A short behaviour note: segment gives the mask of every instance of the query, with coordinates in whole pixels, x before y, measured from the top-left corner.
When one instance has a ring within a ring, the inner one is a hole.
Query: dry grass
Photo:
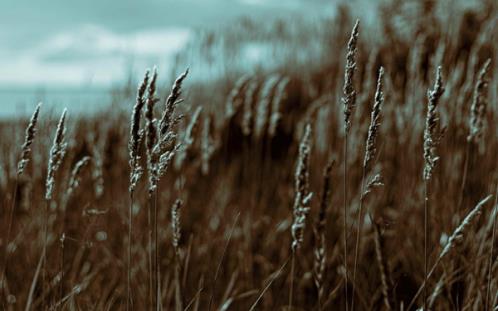
[[[59,122],[38,106],[31,121],[15,120],[0,123],[1,270],[2,274],[0,305],[1,310],[91,310],[210,310],[268,310],[284,308],[296,310],[328,310],[333,308],[363,310],[414,310],[424,305],[433,310],[494,310],[498,305],[498,272],[496,228],[497,206],[487,195],[494,193],[498,183],[496,156],[498,152],[498,81],[496,77],[497,7],[492,1],[483,1],[474,9],[453,8],[451,16],[439,15],[431,2],[415,7],[415,15],[399,2],[384,5],[375,26],[362,22],[361,32],[346,8],[333,21],[325,22],[318,35],[323,53],[304,67],[289,61],[285,66],[237,75],[233,72],[215,82],[189,82],[188,70],[179,76],[165,97],[160,71],[148,71],[131,97],[123,92],[120,106],[114,106],[103,116],[61,118]],[[53,144],[49,139],[56,132]]]

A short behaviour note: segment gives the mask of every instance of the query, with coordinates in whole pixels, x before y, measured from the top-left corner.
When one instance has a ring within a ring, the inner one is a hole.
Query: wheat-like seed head
[[[254,124],[254,133],[255,139],[259,139],[264,135],[266,130],[268,127],[269,115],[271,107],[271,103],[274,98],[273,94],[278,84],[281,77],[277,75],[273,75],[267,79],[262,88],[261,92],[261,96],[257,104],[256,110],[256,114]]]
[[[377,173],[372,177],[370,179],[367,183],[367,184],[363,193],[362,194],[362,199],[366,197],[374,188],[384,186],[383,182],[382,181],[382,177],[381,173]]]
[[[52,198],[53,191],[55,184],[55,175],[61,164],[65,154],[67,144],[64,142],[64,138],[66,129],[65,124],[67,109],[64,109],[59,121],[57,128],[56,133],[52,147],[50,153],[46,183],[46,187],[45,200],[51,200]]]
[[[151,193],[150,189],[152,189],[156,179],[157,179],[157,164],[158,158],[154,157],[153,150],[156,144],[158,135],[157,132],[156,121],[154,117],[154,107],[158,100],[155,96],[156,93],[157,70],[154,66],[152,77],[149,83],[148,88],[148,92],[145,109],[144,116],[146,124],[145,125],[145,135],[146,141],[145,141],[147,156],[147,168],[149,179],[149,194]]]
[[[250,75],[244,75],[238,79],[234,86],[231,90],[226,102],[225,109],[225,119],[231,119],[235,115],[243,101],[239,96],[244,87],[251,79]]]
[[[86,166],[87,166],[91,159],[89,156],[85,156],[80,160],[76,163],[71,173],[71,174],[68,186],[67,193],[68,197],[71,196],[74,191],[79,187],[80,181],[80,177],[82,169]]]
[[[472,222],[475,219],[480,215],[483,207],[487,202],[491,200],[492,195],[488,195],[485,199],[481,200],[476,206],[464,219],[461,223],[455,230],[448,240],[445,246],[441,252],[438,258],[442,258],[450,252],[454,248],[463,241],[464,235]]]
[[[432,293],[430,296],[428,303],[428,307],[430,311],[433,307],[437,298],[441,293],[444,287],[446,280],[445,274],[443,272],[443,274],[440,278],[436,284]]]
[[[175,131],[176,126],[183,116],[175,116],[175,109],[180,101],[179,97],[181,94],[181,86],[188,73],[188,68],[183,74],[178,77],[173,86],[171,92],[166,101],[165,108],[159,126],[159,133],[157,133],[156,122],[153,118],[152,111],[153,106],[157,99],[155,99],[155,83],[150,83],[149,90],[149,96],[147,114],[146,118],[149,125],[147,136],[150,136],[150,140],[147,145],[148,159],[149,184],[148,191],[150,196],[156,190],[159,180],[166,172],[174,156],[180,148],[180,144],[174,145],[177,135]],[[152,79],[155,82],[155,78]]]
[[[391,285],[391,280],[389,276],[389,267],[386,259],[383,254],[384,244],[384,240],[380,228],[379,224],[375,224],[374,229],[375,236],[374,234],[375,249],[376,257],[381,279],[381,289],[383,297],[384,307],[385,305],[386,310],[392,310],[390,299],[390,294],[392,286]]]
[[[212,141],[210,136],[211,118],[208,114],[204,119],[202,132],[201,137],[201,147],[202,151],[201,160],[201,170],[203,175],[207,175],[209,172],[209,164],[210,160],[215,148]]]
[[[281,103],[285,100],[286,94],[285,90],[290,81],[289,77],[285,77],[281,79],[276,88],[275,95],[272,101],[271,114],[268,126],[268,133],[270,137],[275,137],[277,130],[281,117],[280,107]]]
[[[432,173],[438,159],[436,152],[436,148],[439,143],[440,135],[437,131],[439,120],[438,114],[436,109],[439,103],[439,100],[444,91],[444,88],[442,82],[441,67],[440,65],[437,69],[434,88],[428,92],[428,103],[424,134],[424,155],[425,163],[423,176],[425,180],[430,180]]]
[[[199,117],[202,110],[202,107],[198,106],[200,107],[197,107],[192,116],[191,120],[188,125],[185,134],[184,143],[189,146],[191,146],[194,142],[194,135],[199,123]]]
[[[314,228],[315,245],[314,252],[313,275],[316,288],[317,288],[319,299],[321,301],[324,292],[323,281],[325,274],[326,257],[325,238],[324,230],[326,225],[326,217],[328,206],[330,205],[331,189],[331,173],[334,162],[331,158],[325,168],[323,174],[323,180],[322,195],[319,212]]]
[[[467,140],[470,142],[478,143],[482,137],[483,133],[485,118],[487,107],[487,91],[488,83],[487,76],[490,67],[491,59],[488,59],[484,64],[482,68],[479,73],[477,81],[475,86],[471,108],[470,112],[469,125],[469,134]]]
[[[142,133],[140,129],[140,124],[141,112],[144,106],[146,101],[145,96],[149,79],[149,70],[147,70],[143,79],[138,88],[136,102],[133,108],[130,125],[130,136],[128,146],[129,151],[130,179],[129,192],[133,193],[136,186],[141,176],[143,171],[140,165],[139,147],[142,139]]]
[[[199,119],[200,114],[203,108],[199,106],[194,112],[190,121],[185,131],[183,139],[182,148],[180,148],[175,158],[175,167],[177,170],[181,168],[186,158],[191,147],[194,143],[194,139],[195,133],[198,127]]]
[[[92,139],[90,141],[92,160],[92,179],[94,187],[94,192],[97,199],[102,197],[104,193],[104,185],[103,168],[102,149],[102,145],[99,141],[95,139],[95,135],[92,135]]]
[[[254,124],[254,116],[253,107],[252,107],[258,87],[257,79],[255,78],[248,82],[249,83],[245,92],[243,107],[242,123],[241,125],[243,134],[247,136],[251,134]]]
[[[165,105],[165,109],[161,118],[159,126],[160,134],[162,136],[166,134],[175,123],[174,113],[177,105],[181,102],[180,98],[182,91],[182,84],[189,72],[189,69],[187,68],[184,73],[183,73],[177,78],[172,87],[171,92],[166,101]]]
[[[323,295],[324,291],[323,280],[325,275],[326,259],[325,238],[325,234],[316,232],[315,235],[314,261],[313,264],[313,274],[314,282],[318,292],[319,299],[322,300]]]
[[[383,66],[379,70],[379,74],[378,78],[374,105],[372,109],[371,115],[371,119],[367,137],[366,148],[363,167],[367,168],[369,161],[375,157],[376,149],[376,143],[378,132],[380,125],[380,113],[382,108],[382,104],[384,99],[383,92],[383,86],[382,82],[384,71]]]
[[[293,240],[292,245],[292,250],[295,251],[299,248],[304,238],[304,233],[306,218],[308,213],[312,195],[309,191],[309,164],[311,148],[311,128],[310,124],[306,124],[305,131],[299,147],[299,154],[295,176],[295,198],[293,210],[294,220],[291,228]]]
[[[159,101],[156,97],[157,68],[155,66],[153,69],[152,77],[148,86],[148,97],[147,95],[145,110],[144,115],[146,123],[145,127],[146,131],[146,147],[148,156],[150,162],[150,157],[154,146],[156,143],[157,136],[156,121],[154,117],[154,105]]]
[[[31,146],[34,140],[36,132],[36,127],[38,119],[39,112],[42,104],[40,102],[36,107],[25,133],[25,140],[22,146],[21,157],[18,163],[17,175],[19,176],[22,175],[26,166],[29,161],[29,159],[31,152]]]
[[[181,238],[181,208],[183,205],[183,201],[179,199],[177,199],[173,205],[171,211],[171,220],[173,236],[172,241],[173,246],[176,254],[178,254],[179,250],[179,242]]]
[[[332,191],[331,174],[335,162],[331,157],[325,167],[323,173],[322,198],[321,196],[320,207],[318,217],[316,225],[317,229],[321,232],[324,230],[326,223],[326,214],[330,203]]]
[[[357,20],[354,26],[348,43],[347,50],[345,73],[345,80],[343,90],[344,97],[343,95],[342,101],[344,108],[343,113],[344,111],[345,132],[348,133],[350,129],[351,125],[351,117],[354,111],[356,103],[356,92],[354,86],[354,75],[356,67],[356,47],[358,39],[359,31],[359,20]]]

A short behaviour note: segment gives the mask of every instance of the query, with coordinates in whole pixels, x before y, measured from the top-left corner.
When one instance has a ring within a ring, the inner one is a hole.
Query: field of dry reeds
[[[497,237],[498,153],[497,4],[493,1],[479,1],[477,5],[464,7],[441,1],[392,1],[380,6],[374,23],[356,20],[354,9],[339,8],[337,17],[324,22],[312,32],[295,35],[306,43],[315,35],[320,49],[312,59],[289,59],[281,65],[242,72],[231,71],[215,81],[188,81],[195,66],[176,72],[177,80],[167,81],[153,65],[140,78],[137,89],[123,91],[116,103],[103,113],[92,116],[72,115],[69,108],[56,117],[38,104],[31,119],[2,121],[0,130],[0,310],[419,310],[498,310],[498,241]],[[278,37],[293,35],[282,20]],[[300,39],[283,49],[299,49]]]

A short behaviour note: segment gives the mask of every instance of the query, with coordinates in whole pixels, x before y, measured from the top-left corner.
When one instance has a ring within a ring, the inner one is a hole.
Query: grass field
[[[60,118],[38,106],[30,120],[5,120],[0,123],[0,309],[7,310],[417,310],[498,310],[498,270],[496,229],[498,184],[498,81],[496,72],[498,7],[494,1],[479,1],[471,6],[433,1],[387,1],[379,6],[374,24],[357,22],[354,7],[339,6],[336,17],[309,24],[283,20],[266,29],[245,20],[230,30],[198,39],[200,55],[215,57],[210,65],[220,72],[216,79],[188,79],[196,69],[187,55],[179,55],[175,81],[161,75],[152,67],[139,77],[139,86],[124,88],[112,96],[113,104],[102,113],[88,115],[58,111]],[[260,65],[239,66],[230,51],[239,50],[237,31],[245,35],[244,40],[265,42],[272,47]]]

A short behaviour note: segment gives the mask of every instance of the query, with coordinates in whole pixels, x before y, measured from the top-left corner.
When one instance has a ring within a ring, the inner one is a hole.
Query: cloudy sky
[[[127,77],[130,67],[144,68],[156,63],[161,68],[167,67],[171,62],[171,56],[185,45],[191,36],[193,29],[221,26],[240,16],[247,16],[268,21],[277,17],[293,14],[317,14],[336,1],[308,0],[304,6],[302,0],[111,0],[94,0],[78,1],[56,0],[41,1],[25,0],[1,0],[0,5],[0,88],[65,86],[78,87],[109,86],[120,82]]]

